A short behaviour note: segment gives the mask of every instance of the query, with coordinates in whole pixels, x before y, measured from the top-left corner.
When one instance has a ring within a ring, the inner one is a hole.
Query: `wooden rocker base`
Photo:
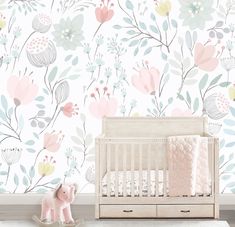
[[[75,223],[68,224],[61,222],[57,221],[59,222],[42,222],[35,214],[32,218],[38,225],[40,227],[78,227],[81,223],[80,221],[76,220]]]

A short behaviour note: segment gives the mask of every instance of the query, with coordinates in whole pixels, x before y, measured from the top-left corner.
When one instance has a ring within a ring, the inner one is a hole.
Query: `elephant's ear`
[[[54,198],[58,198],[58,193],[62,186],[62,184],[60,184],[57,188],[56,190],[55,188],[54,194]]]

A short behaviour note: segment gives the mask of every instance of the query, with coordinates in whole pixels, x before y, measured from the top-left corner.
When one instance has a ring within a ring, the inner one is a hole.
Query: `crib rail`
[[[152,197],[168,197],[167,188],[168,184],[167,177],[168,177],[166,147],[167,138],[130,138],[110,138],[104,137],[99,139],[101,150],[99,154],[99,190],[100,197]],[[214,154],[212,152],[209,156],[209,163],[211,174],[211,182],[213,182],[214,170],[213,166]],[[214,141],[212,137],[208,137],[208,151],[212,151],[211,147]],[[212,192],[208,195],[195,194],[196,197],[209,196],[213,196],[213,183],[211,186]],[[105,186],[103,179],[106,175]]]

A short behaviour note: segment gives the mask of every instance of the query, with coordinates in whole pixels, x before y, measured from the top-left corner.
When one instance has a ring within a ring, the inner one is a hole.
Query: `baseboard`
[[[0,220],[27,219],[31,219],[32,215],[36,214],[36,215],[40,216],[40,204],[43,194],[11,194],[13,195],[5,194],[0,194]],[[72,212],[74,218],[94,218],[95,202],[95,195],[93,194],[83,193],[85,194],[79,194],[72,205]],[[235,194],[225,194],[220,196],[220,210],[235,210]]]

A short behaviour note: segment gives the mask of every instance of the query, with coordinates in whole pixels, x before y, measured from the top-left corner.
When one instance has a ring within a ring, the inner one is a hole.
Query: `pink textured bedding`
[[[208,168],[208,142],[207,138],[200,137],[199,135],[192,135],[188,136],[178,136],[168,137],[167,144],[168,165],[169,171],[169,196],[180,196],[184,195],[191,196],[196,194],[194,193],[209,193],[210,191],[209,166]]]

